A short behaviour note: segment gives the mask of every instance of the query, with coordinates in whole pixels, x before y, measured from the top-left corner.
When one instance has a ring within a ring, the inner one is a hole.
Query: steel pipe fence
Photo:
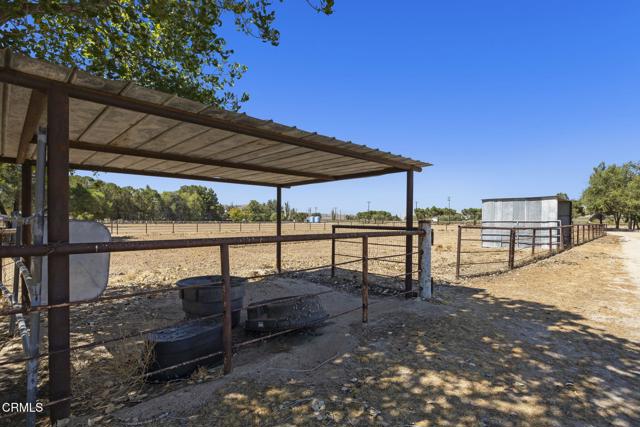
[[[283,270],[281,275],[321,269],[327,269],[356,264],[361,277],[361,304],[345,312],[334,314],[330,318],[338,317],[358,310],[362,311],[362,322],[367,323],[369,316],[369,306],[380,302],[369,302],[369,286],[371,274],[371,267],[377,262],[391,261],[396,257],[417,257],[419,252],[417,247],[410,254],[403,251],[393,254],[376,252],[376,239],[400,238],[402,242],[408,236],[420,236],[425,233],[418,229],[396,229],[370,230],[358,229],[352,232],[336,232],[321,234],[306,234],[282,236],[262,236],[196,239],[164,240],[78,244],[71,243],[0,247],[0,265],[4,266],[2,274],[6,269],[5,259],[13,259],[11,267],[20,270],[25,277],[29,272],[20,257],[30,257],[108,252],[173,249],[196,247],[219,247],[224,310],[222,314],[207,316],[221,318],[223,328],[223,350],[156,371],[141,374],[139,378],[146,378],[154,374],[197,362],[218,355],[223,355],[223,370],[226,375],[233,370],[233,354],[243,347],[301,329],[296,328],[236,343],[232,341],[231,320],[230,278],[232,273],[230,263],[230,247],[282,243],[296,244],[315,241],[360,240],[360,253],[355,258],[338,262],[332,258],[332,263],[294,270]],[[79,309],[93,305],[107,306],[119,300],[142,300],[156,297],[177,291],[178,287],[167,287],[160,289],[149,289],[127,292],[112,292],[90,301],[66,302],[52,302],[46,305],[30,306],[28,297],[25,304],[21,304],[19,299],[13,299],[12,295],[7,295],[9,309],[0,310],[0,316],[24,316],[32,313],[49,312],[58,309]],[[163,326],[139,330],[134,333],[94,340],[93,342],[71,345],[71,339],[67,338],[69,344],[61,348],[51,348],[47,351],[26,353],[23,357],[12,358],[1,362],[0,367],[12,368],[16,364],[47,358],[51,360],[61,356],[68,360],[71,353],[91,351],[95,348],[125,341],[139,339],[147,334],[169,327],[188,323],[195,320],[182,321]],[[74,399],[73,393],[44,403],[44,408],[51,408],[63,402],[68,402]],[[64,376],[66,381],[72,381],[70,369],[65,372],[57,372],[55,377]],[[421,270],[387,276],[398,277],[413,276]],[[278,272],[251,277],[250,279],[278,276]],[[55,333],[55,327],[49,320],[48,334]],[[395,295],[410,295],[416,291],[398,291]],[[69,336],[74,332],[72,321]],[[316,294],[336,292],[332,290]],[[55,380],[49,376],[49,383]]]
[[[515,227],[483,225],[479,226],[463,225],[458,226],[456,253],[456,277],[471,277],[507,271],[566,250],[574,246],[580,245],[606,235],[607,229],[606,224],[573,224],[575,225],[539,227]]]
[[[418,272],[414,272],[406,269],[407,258],[411,259],[411,265],[419,265],[419,257],[420,251],[418,239],[411,237],[411,250],[407,252],[406,236],[389,236],[377,237],[371,236],[365,241],[358,239],[333,239],[331,255],[332,262],[331,273],[333,278],[340,263],[346,260],[360,258],[365,250],[369,261],[367,268],[369,273],[372,277],[392,279],[391,288],[395,291],[409,291],[403,284],[407,276],[416,281]],[[382,225],[359,225],[335,224],[331,227],[333,232],[344,231],[366,230],[373,231],[406,230],[404,226]],[[362,272],[362,265],[353,264],[341,269],[353,272]]]
[[[218,233],[253,233],[274,234],[277,230],[277,222],[270,221],[244,222],[220,221],[101,221],[110,231],[112,235],[117,237],[132,236],[182,234],[205,233],[213,234]],[[379,223],[367,223],[355,221],[327,221],[315,223],[311,222],[304,222],[282,221],[282,233],[328,232],[333,225],[366,226],[366,225],[387,226],[404,229],[403,222],[398,221]]]

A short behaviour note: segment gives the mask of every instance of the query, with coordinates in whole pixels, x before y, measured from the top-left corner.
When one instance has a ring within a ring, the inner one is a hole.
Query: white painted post
[[[431,299],[433,295],[433,285],[431,271],[431,260],[432,234],[431,221],[419,221],[418,228],[425,233],[420,240],[419,250],[421,250],[420,262],[419,266],[420,268],[419,281],[420,297],[424,300]]]

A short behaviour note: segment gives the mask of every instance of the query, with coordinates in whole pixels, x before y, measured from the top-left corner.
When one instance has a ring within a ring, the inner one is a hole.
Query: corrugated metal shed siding
[[[559,204],[568,203],[570,207],[570,202],[562,202],[555,198],[539,198],[508,199],[504,200],[496,199],[484,200],[482,206],[482,222],[485,226],[508,227],[544,227],[557,226],[559,219]],[[509,230],[482,230],[482,247],[507,247],[509,243]],[[530,247],[532,242],[532,231],[523,231],[518,234],[518,248]],[[536,238],[536,246],[549,246],[549,240],[548,231],[542,235],[538,234]],[[557,238],[557,231],[553,230],[552,239],[555,244]]]

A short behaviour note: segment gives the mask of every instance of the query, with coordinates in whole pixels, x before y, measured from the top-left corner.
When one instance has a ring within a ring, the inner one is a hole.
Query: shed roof
[[[46,124],[46,90],[54,86],[62,86],[69,94],[70,167],[80,169],[284,187],[362,177],[412,170],[417,171],[431,164],[296,128],[212,107],[167,93],[142,87],[132,82],[103,79],[74,68],[60,66],[14,53],[7,49],[0,51],[0,160],[21,163],[35,158],[34,136],[38,126]]]
[[[545,200],[549,200],[554,199],[560,201],[568,201],[565,199],[557,195],[550,196],[539,196],[517,197],[495,198],[490,198],[482,199],[481,202],[496,201],[528,201]]]

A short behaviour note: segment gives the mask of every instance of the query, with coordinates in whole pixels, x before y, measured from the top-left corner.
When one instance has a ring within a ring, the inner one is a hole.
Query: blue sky
[[[483,197],[548,195],[563,192],[578,198],[594,166],[601,161],[613,163],[640,159],[640,1],[489,1],[425,1],[402,2],[337,0],[333,16],[319,15],[300,0],[277,5],[277,27],[282,33],[280,46],[274,47],[225,28],[230,48],[236,49],[235,59],[250,68],[236,90],[250,92],[251,98],[242,111],[260,118],[266,118],[411,157],[435,164],[415,177],[415,198],[419,206],[446,205],[448,195],[455,209],[478,205]],[[403,215],[405,176],[397,175],[285,189],[282,196],[298,209],[318,208],[325,213],[336,207],[346,213],[366,209],[369,200],[373,209],[385,209]],[[274,197],[275,189],[205,183],[215,189],[223,203],[244,203],[252,199],[264,200]],[[102,179],[133,186],[149,185],[160,190],[176,189],[186,181],[100,173]]]

